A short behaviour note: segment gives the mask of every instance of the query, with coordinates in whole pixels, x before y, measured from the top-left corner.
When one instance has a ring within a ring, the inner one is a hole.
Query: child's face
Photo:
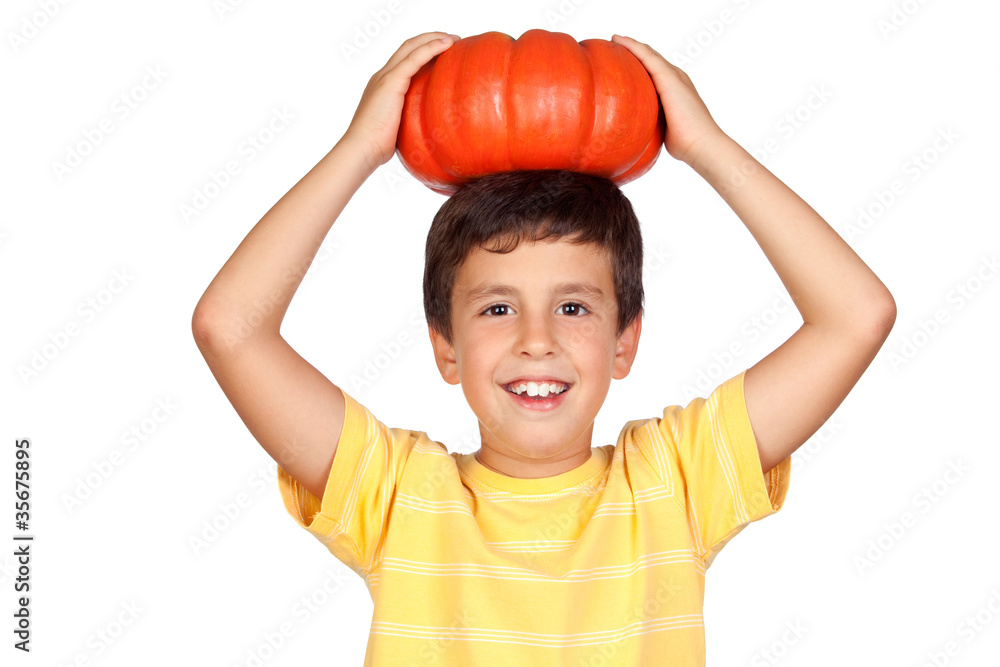
[[[484,462],[506,474],[518,477],[548,477],[572,469],[589,458],[594,419],[607,394],[612,378],[621,379],[628,374],[636,349],[641,324],[638,316],[620,337],[616,336],[617,312],[611,266],[605,251],[591,244],[577,245],[562,239],[520,243],[514,251],[502,255],[475,248],[459,269],[452,296],[453,344],[448,344],[434,329],[431,333],[437,363],[446,382],[461,383],[466,399],[479,420]],[[529,382],[554,385],[557,392],[544,398],[528,396],[533,387],[518,395],[513,392]]]

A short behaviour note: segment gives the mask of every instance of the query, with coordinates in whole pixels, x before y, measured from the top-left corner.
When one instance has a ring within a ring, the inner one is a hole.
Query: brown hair
[[[640,227],[630,202],[613,182],[605,178],[564,170],[525,170],[490,174],[463,186],[443,204],[435,216],[427,237],[423,285],[425,314],[428,324],[452,342],[451,297],[458,269],[472,250],[479,247],[491,252],[512,252],[522,240],[534,241],[567,237],[572,243],[594,243],[609,254],[618,313],[617,336],[643,311],[642,244]]]

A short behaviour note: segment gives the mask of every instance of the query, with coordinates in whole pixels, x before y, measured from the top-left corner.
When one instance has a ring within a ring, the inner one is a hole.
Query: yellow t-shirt
[[[706,658],[703,619],[704,573],[721,548],[747,524],[780,510],[788,488],[790,458],[763,476],[743,396],[743,372],[719,386],[707,399],[696,398],[685,408],[669,406],[660,418],[627,422],[615,445],[595,446],[588,462],[564,474],[538,479],[512,478],[486,468],[471,454],[451,453],[421,432],[387,427],[347,394],[345,422],[322,502],[278,467],[279,488],[286,510],[337,557],[364,578],[375,604],[364,665],[378,667],[419,665],[480,666],[565,666],[669,664],[673,667],[703,666]]]

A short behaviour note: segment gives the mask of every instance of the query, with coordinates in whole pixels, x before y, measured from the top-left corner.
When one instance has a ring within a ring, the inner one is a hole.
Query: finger
[[[661,54],[647,44],[637,41],[632,38],[615,34],[611,39],[629,49],[655,80],[658,75],[668,75],[680,80],[688,85],[692,85],[690,79],[685,72],[665,59]]]
[[[618,43],[622,43],[622,45],[628,45],[638,49],[638,50],[652,53],[662,58],[664,57],[660,54],[648,44],[641,42],[630,37],[616,34],[612,37],[612,41]]]
[[[416,53],[417,55],[410,61],[420,60],[420,64],[413,72],[436,55],[450,47],[455,37],[445,32],[430,32],[415,36],[405,41],[389,59],[382,71],[387,72],[398,66],[400,62]],[[445,39],[452,40],[447,42],[441,41]]]
[[[621,45],[629,49],[638,60],[650,71],[660,66],[657,61],[661,61],[671,70],[681,71],[678,67],[669,62],[664,56],[647,44],[636,40],[630,37],[619,35],[613,35],[612,41]]]
[[[457,41],[452,36],[446,35],[445,37],[432,40],[418,46],[403,57],[394,68],[403,76],[410,78],[424,65],[451,47]]]

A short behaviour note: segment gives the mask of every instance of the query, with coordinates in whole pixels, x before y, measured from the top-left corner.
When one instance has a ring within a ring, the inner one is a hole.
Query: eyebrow
[[[497,283],[484,283],[472,289],[467,293],[465,301],[471,303],[490,297],[509,297],[518,295],[518,290],[510,286]],[[592,284],[579,282],[559,283],[554,290],[557,295],[578,295],[593,299],[600,299],[605,297],[604,291]]]

